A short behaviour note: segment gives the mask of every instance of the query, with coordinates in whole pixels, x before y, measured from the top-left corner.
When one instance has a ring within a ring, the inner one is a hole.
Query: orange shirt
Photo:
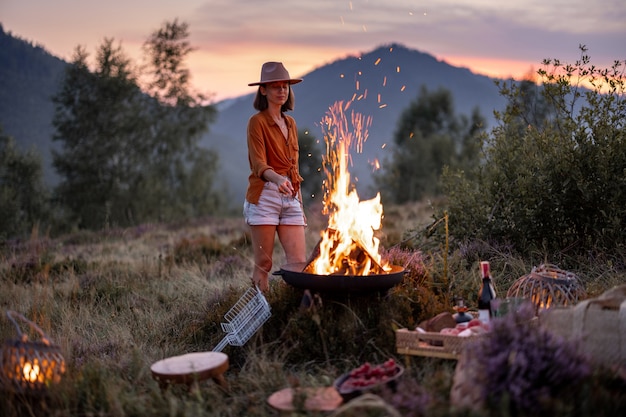
[[[265,171],[270,168],[280,175],[289,177],[296,193],[300,190],[300,184],[303,179],[300,175],[298,162],[299,148],[296,121],[290,116],[284,115],[288,130],[288,137],[286,141],[280,129],[267,110],[256,113],[248,121],[247,136],[248,156],[251,172],[246,197],[247,201],[254,204],[258,203],[265,181],[262,176]]]

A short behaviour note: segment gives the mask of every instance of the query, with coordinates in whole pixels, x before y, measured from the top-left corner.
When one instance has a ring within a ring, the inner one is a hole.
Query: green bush
[[[499,83],[500,93],[509,100],[506,110],[494,113],[499,124],[485,136],[483,162],[470,172],[446,170],[442,177],[450,218],[450,234],[462,241],[483,240],[492,244],[509,244],[522,253],[537,251],[548,254],[569,253],[579,254],[625,247],[626,239],[623,229],[626,216],[626,112],[624,62],[616,61],[610,69],[598,69],[590,63],[586,47],[581,46],[581,59],[570,65],[553,59],[544,60],[544,67],[538,71],[541,83],[531,81]]]

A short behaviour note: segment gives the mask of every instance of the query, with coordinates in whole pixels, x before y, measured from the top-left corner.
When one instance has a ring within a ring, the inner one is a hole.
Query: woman
[[[301,82],[301,79],[292,79],[281,62],[268,62],[262,65],[260,81],[248,84],[259,87],[253,105],[258,112],[249,119],[247,130],[248,157],[251,171],[244,206],[244,215],[246,222],[250,227],[254,258],[253,283],[266,293],[269,289],[268,275],[271,269],[275,235],[277,234],[286,257],[286,263],[306,262],[305,235],[306,218],[303,210],[300,184],[303,179],[300,175],[298,161],[299,147],[295,119],[283,113],[293,109],[295,99],[290,85]]]

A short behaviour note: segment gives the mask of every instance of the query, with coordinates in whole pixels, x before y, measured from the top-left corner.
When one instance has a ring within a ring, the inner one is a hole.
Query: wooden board
[[[221,385],[225,385],[223,374],[228,368],[229,364],[227,355],[222,352],[197,352],[171,357],[158,361],[151,365],[151,371],[154,379],[158,381],[162,387],[170,383],[182,383],[187,384],[212,378]]]
[[[294,405],[294,395],[302,395],[304,400],[304,409],[311,411],[330,411],[334,410],[340,406],[343,400],[334,387],[320,387],[318,388],[286,388],[276,392],[269,397],[267,401],[273,407],[279,410],[286,411],[296,411],[296,405]]]

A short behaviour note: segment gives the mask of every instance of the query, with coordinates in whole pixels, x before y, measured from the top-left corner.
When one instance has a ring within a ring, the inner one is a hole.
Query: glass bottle
[[[496,293],[493,284],[490,272],[490,264],[486,261],[480,261],[480,269],[482,281],[478,296],[478,302],[479,320],[484,323],[488,323],[493,315],[493,309],[492,302],[496,297]]]
[[[467,313],[468,309],[463,298],[459,296],[456,300],[456,304],[453,309],[457,312],[453,316],[457,324],[463,325],[467,325],[468,322],[471,321],[472,317],[469,313]]]

